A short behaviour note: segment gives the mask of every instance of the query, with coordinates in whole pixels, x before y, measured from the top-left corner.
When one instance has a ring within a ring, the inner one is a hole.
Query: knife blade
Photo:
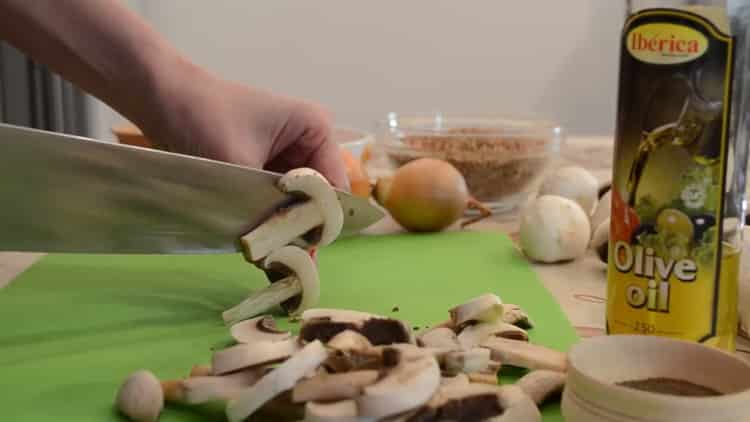
[[[13,251],[101,253],[173,253],[180,254],[231,253],[239,250],[238,239],[282,206],[292,203],[292,197],[276,188],[280,174],[190,156],[9,125],[0,123],[0,250]],[[381,218],[383,213],[366,200],[337,190],[345,218],[343,236],[354,234]]]

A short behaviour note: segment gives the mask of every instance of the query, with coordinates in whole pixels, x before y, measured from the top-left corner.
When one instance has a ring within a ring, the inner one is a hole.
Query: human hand
[[[329,114],[319,105],[279,95],[266,91],[219,79],[195,67],[189,74],[174,81],[174,89],[161,94],[157,102],[159,118],[141,124],[145,134],[161,146],[172,151],[280,172],[284,172],[297,167],[310,167],[319,171],[336,187],[348,190],[349,184],[338,146],[330,138],[332,126]]]

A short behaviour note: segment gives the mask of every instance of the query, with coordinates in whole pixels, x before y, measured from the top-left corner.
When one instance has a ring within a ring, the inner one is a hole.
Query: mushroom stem
[[[239,304],[221,314],[226,324],[231,325],[246,319],[254,317],[265,312],[287,300],[302,293],[302,287],[300,282],[297,277],[291,276],[273,283],[261,290],[254,292]]]
[[[472,197],[467,201],[467,209],[471,209],[479,211],[479,215],[473,217],[468,219],[461,223],[461,228],[464,228],[470,225],[480,221],[491,216],[492,215],[492,211],[479,201]]]
[[[287,245],[296,243],[307,244],[300,238],[312,230],[324,224],[324,218],[317,204],[311,200],[282,209],[249,233],[241,237],[241,242],[246,259],[251,262],[256,262],[262,259],[272,251]]]
[[[530,369],[547,369],[564,373],[567,369],[567,355],[559,351],[522,341],[514,340],[491,336],[483,341],[480,346],[490,349],[492,359],[502,362],[503,365],[508,365]]]

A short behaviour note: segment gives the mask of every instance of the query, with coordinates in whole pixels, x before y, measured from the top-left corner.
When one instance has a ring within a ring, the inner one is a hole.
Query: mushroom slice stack
[[[321,342],[315,341],[305,345],[302,349],[264,376],[256,383],[242,392],[228,403],[226,411],[229,422],[241,422],[258,410],[266,403],[284,392],[293,388],[297,382],[316,369],[328,358],[328,352]]]
[[[335,191],[321,173],[309,168],[298,168],[288,172],[281,177],[277,185],[282,192],[298,195],[304,201],[279,211],[250,232],[242,237],[241,240],[246,258],[252,262],[260,261],[273,251],[287,245],[293,244],[306,248],[314,246],[325,246],[333,242],[338,236],[343,226],[343,212]]]
[[[317,340],[327,343],[335,336],[345,331],[350,330],[361,334],[373,345],[384,345],[400,343],[414,343],[414,337],[409,325],[400,320],[376,316],[369,314],[349,311],[327,310],[308,310],[301,315],[303,323],[299,336],[302,342]]]

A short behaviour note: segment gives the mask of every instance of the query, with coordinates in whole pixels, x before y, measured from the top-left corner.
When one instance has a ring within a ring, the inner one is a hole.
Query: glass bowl
[[[472,196],[496,212],[510,211],[516,208],[531,194],[537,191],[545,174],[554,167],[559,159],[564,137],[561,127],[553,122],[507,118],[502,116],[486,115],[455,115],[439,113],[403,114],[391,112],[384,121],[378,122],[373,157],[367,165],[368,174],[382,174],[395,171],[398,167],[418,158],[428,157],[441,159],[451,163],[462,173]]]

